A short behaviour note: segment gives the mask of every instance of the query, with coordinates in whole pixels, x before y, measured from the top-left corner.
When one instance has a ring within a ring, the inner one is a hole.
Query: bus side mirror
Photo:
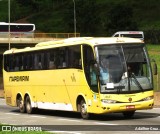
[[[155,60],[154,59],[150,60],[153,62],[153,74],[155,75],[159,74],[157,72],[157,65]]]

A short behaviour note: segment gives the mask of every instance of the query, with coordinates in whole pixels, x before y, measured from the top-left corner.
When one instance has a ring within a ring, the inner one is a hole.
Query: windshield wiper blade
[[[139,88],[143,91],[144,91],[142,87],[135,76],[133,72],[131,75],[131,78],[134,78],[135,82]]]

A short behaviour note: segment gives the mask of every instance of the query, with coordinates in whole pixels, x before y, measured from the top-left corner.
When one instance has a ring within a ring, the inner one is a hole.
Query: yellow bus
[[[19,107],[19,111],[22,112],[32,113],[36,109],[47,109],[54,110],[73,111],[81,113],[82,118],[87,119],[91,113],[98,114],[102,114],[114,112],[121,112],[125,117],[129,118],[133,116],[136,110],[150,109],[153,108],[154,103],[153,86],[153,82],[151,66],[147,51],[144,43],[139,39],[119,37],[100,38],[88,37],[81,37],[77,38],[71,38],[58,41],[52,41],[39,43],[34,47],[29,47],[22,49],[11,49],[4,52],[3,74],[4,84],[5,98],[8,105]]]

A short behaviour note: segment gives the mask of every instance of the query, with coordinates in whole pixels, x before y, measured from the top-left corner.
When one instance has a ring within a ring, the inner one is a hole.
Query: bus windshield
[[[101,88],[101,93],[126,93],[132,93],[149,90],[153,89],[152,84],[152,80],[150,66],[147,55],[146,50],[143,44],[131,44],[125,45],[127,44],[123,45],[109,45],[97,46],[97,60],[99,64],[99,69],[100,73],[99,77]]]

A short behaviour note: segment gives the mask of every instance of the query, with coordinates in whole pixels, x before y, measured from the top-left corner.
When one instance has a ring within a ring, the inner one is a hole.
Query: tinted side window
[[[69,49],[68,52],[68,61],[69,67],[74,68],[81,69],[82,68],[82,64],[81,61],[82,63],[81,56],[81,46],[79,45],[77,46],[72,46],[67,49]]]
[[[70,46],[58,48],[51,49],[38,51],[22,53],[5,55],[4,58],[4,69],[7,71],[22,71],[41,70],[56,69],[73,68],[82,69],[81,50],[81,45],[77,45],[75,46]]]
[[[119,37],[119,34],[117,34],[113,37]]]

